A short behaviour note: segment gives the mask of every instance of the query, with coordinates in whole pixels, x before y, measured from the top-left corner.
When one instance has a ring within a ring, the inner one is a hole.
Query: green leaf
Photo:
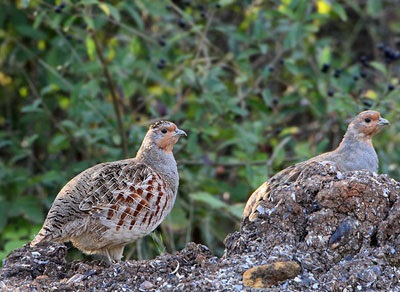
[[[320,68],[323,64],[329,64],[331,63],[331,59],[332,51],[330,46],[325,46],[321,51],[320,49],[319,60],[319,64]]]
[[[139,29],[143,29],[144,27],[143,19],[142,19],[140,14],[139,14],[137,9],[131,4],[133,3],[127,3],[125,0],[122,5],[125,10],[129,13],[136,23],[139,28]]]
[[[234,84],[239,84],[244,83],[248,81],[248,76],[243,74],[235,78],[234,82],[236,83]]]
[[[381,13],[383,8],[382,1],[372,0],[368,0],[367,3],[367,14],[371,16],[377,16]]]
[[[335,13],[339,16],[342,21],[347,21],[348,18],[345,10],[342,5],[338,4],[336,1],[332,1],[332,8]],[[376,0],[372,0],[374,1]],[[379,2],[378,0],[377,2]]]
[[[186,221],[187,215],[185,211],[179,203],[177,202],[172,210],[170,214],[169,214],[164,222],[168,223],[169,228],[170,228],[174,231],[178,232],[186,228],[187,228],[190,223],[187,219]]]
[[[22,0],[21,6],[23,10],[24,9],[28,8],[30,1],[31,0]]]
[[[266,44],[260,44],[259,47],[261,54],[266,54],[268,51],[268,45]]]
[[[44,111],[40,108],[42,101],[41,99],[35,99],[32,104],[25,106],[21,109],[22,114],[23,113],[36,112],[40,112]]]
[[[190,194],[190,197],[193,201],[202,203],[206,204],[212,208],[215,209],[219,209],[226,208],[228,205],[224,202],[216,198],[212,195],[208,193],[204,192],[198,192]]]
[[[185,73],[185,77],[189,80],[187,81],[192,84],[196,84],[196,76],[194,71],[190,68],[186,68],[184,69]]]
[[[238,219],[241,219],[242,217],[245,205],[246,204],[236,204],[228,206],[227,211],[232,214],[232,215]]]
[[[25,197],[20,197],[13,201],[10,210],[10,216],[21,216],[21,215],[30,221],[34,223],[39,223],[43,222],[44,218],[43,212],[39,199],[35,197],[29,196],[23,196]]]
[[[6,225],[8,220],[8,211],[10,207],[10,203],[6,201],[3,199],[4,200],[0,200],[0,232],[2,232],[2,231]]]
[[[58,91],[59,90],[59,86],[56,84],[49,84],[42,88],[40,92],[41,96],[43,96],[49,93],[53,93]]]
[[[72,132],[76,130],[77,128],[77,126],[75,122],[70,120],[65,120],[61,122],[61,126],[68,130]]]
[[[19,25],[14,28],[20,33],[20,34],[26,37],[31,38],[37,40],[45,39],[46,37],[46,35],[40,31],[36,29],[32,26],[24,25]]]
[[[85,17],[83,17],[86,24],[89,29],[94,30],[95,28],[94,20],[90,17],[86,15],[83,16]]]
[[[49,147],[49,152],[53,154],[60,152],[62,150],[67,149],[70,145],[69,141],[65,135],[61,134],[58,134],[54,136],[50,142]]]
[[[388,72],[387,73],[387,68],[384,64],[380,62],[373,61],[368,64],[373,67],[375,69],[379,71],[385,76],[387,76]]]
[[[111,16],[118,22],[120,22],[120,17],[121,19],[119,12],[115,7],[110,4],[103,2],[101,3],[98,4],[98,5],[103,12],[109,17]]]
[[[15,240],[9,241],[5,244],[4,249],[6,251],[8,251],[8,253],[18,248],[20,248],[24,246],[27,242],[27,241],[23,239],[21,240]]]
[[[36,30],[37,30],[39,26],[40,26],[43,21],[44,17],[47,15],[47,11],[41,11],[38,16],[35,17],[35,20],[33,24],[33,28]]]
[[[89,36],[87,36],[86,39],[86,50],[88,55],[91,61],[95,59],[96,49],[94,40]]]

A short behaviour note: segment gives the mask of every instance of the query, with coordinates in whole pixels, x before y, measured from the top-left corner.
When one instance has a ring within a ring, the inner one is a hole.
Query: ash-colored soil
[[[297,261],[303,270],[297,277],[279,283],[265,291],[400,291],[400,202],[398,196],[400,192],[400,184],[387,176],[364,171],[341,173],[336,171],[334,166],[316,163],[311,167],[305,169],[295,182],[278,186],[271,192],[270,201],[264,201],[258,206],[259,218],[253,222],[244,221],[241,230],[227,236],[225,255],[221,258],[214,257],[205,246],[192,243],[176,254],[164,254],[151,261],[125,261],[109,266],[97,261],[68,263],[65,258],[67,250],[64,245],[48,244],[32,248],[28,245],[11,253],[5,261],[0,273],[0,291],[7,291],[243,291],[258,291],[243,285],[242,276],[247,269],[260,265],[282,261]]]

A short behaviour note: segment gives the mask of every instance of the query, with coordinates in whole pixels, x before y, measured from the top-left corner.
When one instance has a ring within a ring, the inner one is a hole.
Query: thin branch
[[[122,116],[120,108],[118,102],[118,97],[117,92],[109,71],[107,62],[104,58],[101,46],[96,36],[94,30],[89,32],[93,40],[95,45],[96,53],[101,63],[103,70],[104,75],[106,79],[109,90],[112,97],[113,105],[117,120],[119,130],[121,139],[121,146],[124,158],[128,157],[127,145],[127,141],[126,136],[123,125]]]

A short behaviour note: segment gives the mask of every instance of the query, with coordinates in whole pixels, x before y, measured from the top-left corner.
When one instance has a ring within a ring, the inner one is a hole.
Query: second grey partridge
[[[125,245],[152,232],[170,212],[175,202],[179,183],[179,178],[176,162],[172,151],[175,144],[186,133],[178,128],[174,123],[167,121],[159,121],[150,127],[135,158],[112,162],[101,163],[90,168],[77,175],[62,188],[52,205],[42,228],[31,243],[32,247],[41,242],[66,242],[71,241],[75,247],[88,254],[98,254],[105,255],[110,262],[119,261],[122,257]]]
[[[244,219],[248,218],[251,222],[257,218],[257,209],[259,201],[267,200],[272,189],[279,184],[293,182],[301,174],[302,170],[313,162],[321,162],[326,161],[333,162],[339,171],[370,170],[368,171],[378,172],[378,158],[372,143],[372,138],[382,127],[390,124],[388,120],[382,118],[379,112],[368,110],[358,114],[349,125],[345,134],[340,144],[335,150],[319,155],[308,160],[291,166],[277,173],[253,192],[246,204],[242,218]]]

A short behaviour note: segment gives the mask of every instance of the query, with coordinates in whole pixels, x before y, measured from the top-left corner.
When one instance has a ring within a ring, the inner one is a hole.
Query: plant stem
[[[119,105],[117,92],[113,81],[110,74],[106,60],[104,59],[102,49],[98,41],[94,31],[91,31],[90,34],[95,44],[96,53],[101,63],[103,70],[104,75],[106,79],[109,90],[112,98],[114,109],[116,116],[121,139],[121,146],[123,153],[124,158],[127,158],[128,156],[126,135],[124,130],[121,111]]]

